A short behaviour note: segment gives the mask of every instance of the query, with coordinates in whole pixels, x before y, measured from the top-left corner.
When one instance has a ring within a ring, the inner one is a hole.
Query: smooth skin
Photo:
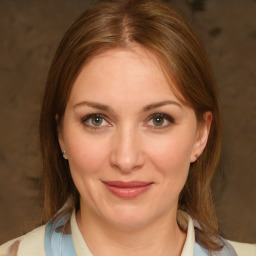
[[[187,235],[179,229],[176,218],[179,195],[187,179],[190,163],[196,161],[196,156],[202,153],[207,142],[212,117],[211,113],[205,113],[205,120],[204,124],[198,124],[194,110],[181,102],[174,94],[172,89],[176,86],[165,76],[158,59],[152,54],[139,46],[135,46],[127,49],[114,49],[108,50],[94,57],[84,65],[73,86],[61,126],[59,130],[59,142],[62,150],[66,152],[74,182],[81,196],[80,209],[77,213],[77,222],[82,235],[91,252],[96,256],[107,255],[180,255]],[[141,181],[151,183],[149,189],[134,198],[121,198],[111,192],[104,183],[109,181]]]

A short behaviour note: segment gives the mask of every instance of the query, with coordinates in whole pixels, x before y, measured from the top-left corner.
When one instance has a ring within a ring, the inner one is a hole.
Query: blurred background
[[[0,7],[0,244],[30,230],[40,223],[41,211],[40,181],[41,167],[38,133],[38,120],[43,90],[49,66],[59,42],[65,31],[78,16],[95,1],[82,0],[0,0]],[[182,14],[197,32],[205,47],[214,70],[220,94],[223,118],[223,147],[220,165],[213,182],[214,196],[222,235],[229,239],[244,242],[256,242],[256,87],[256,0],[250,0],[193,0],[170,0],[171,5]]]

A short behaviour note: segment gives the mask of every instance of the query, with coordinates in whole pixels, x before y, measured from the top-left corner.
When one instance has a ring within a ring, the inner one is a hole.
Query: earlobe
[[[204,120],[202,123],[198,124],[198,129],[196,139],[191,157],[191,163],[196,161],[200,156],[205,148],[207,143],[211,125],[212,119],[212,114],[210,111],[206,111],[204,115]]]
[[[58,140],[62,153],[64,159],[68,159],[67,154],[67,152],[65,150],[65,146],[63,138],[61,126],[59,118],[58,114],[57,116],[56,114],[55,118],[57,130]]]
[[[63,158],[67,160],[68,160],[67,152],[66,151],[62,151]]]

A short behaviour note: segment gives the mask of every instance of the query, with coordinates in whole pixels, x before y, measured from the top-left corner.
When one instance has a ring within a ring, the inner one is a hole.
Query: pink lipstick
[[[115,195],[121,198],[127,199],[131,199],[136,197],[142,194],[148,190],[153,184],[153,182],[132,181],[128,182],[118,181],[103,181],[104,184],[110,192],[111,192]]]

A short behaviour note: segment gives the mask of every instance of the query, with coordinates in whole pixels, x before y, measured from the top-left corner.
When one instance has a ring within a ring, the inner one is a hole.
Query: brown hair
[[[40,125],[40,134],[44,173],[44,221],[49,220],[63,205],[67,200],[71,198],[72,207],[79,208],[79,194],[71,178],[68,162],[64,160],[58,143],[56,114],[60,123],[61,122],[73,84],[84,63],[100,52],[108,49],[117,47],[128,48],[135,44],[143,47],[158,56],[165,71],[175,79],[177,89],[188,104],[194,109],[199,123],[204,120],[205,111],[211,111],[213,116],[208,142],[203,153],[197,161],[191,164],[187,181],[181,193],[178,208],[187,212],[200,223],[200,228],[196,228],[196,241],[207,249],[216,250],[221,248],[219,241],[217,220],[211,193],[210,184],[220,155],[221,131],[220,110],[216,87],[210,67],[204,50],[197,37],[181,16],[165,3],[155,0],[120,0],[118,1],[105,1],[96,5],[85,12],[67,31],[58,48],[49,71],[41,112]]]

